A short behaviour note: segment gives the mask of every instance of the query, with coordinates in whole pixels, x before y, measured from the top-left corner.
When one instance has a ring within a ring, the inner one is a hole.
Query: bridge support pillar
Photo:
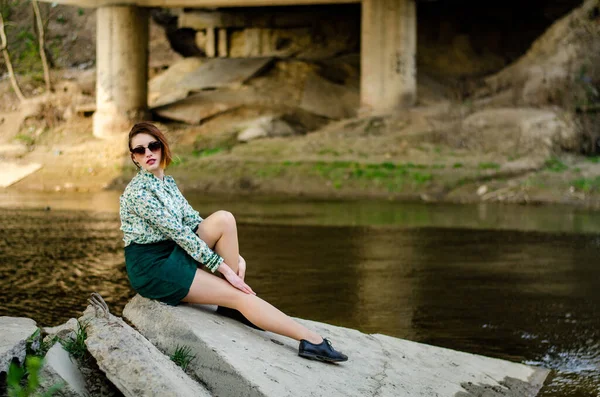
[[[374,113],[391,113],[397,110],[414,105],[416,101],[416,40],[417,34],[416,7],[415,0],[362,0],[361,40],[361,112]]]
[[[105,138],[117,135],[129,130],[131,123],[149,118],[147,100],[149,19],[148,18],[148,9],[134,6],[108,6],[97,8],[97,18],[96,70],[97,75],[96,90],[96,110],[93,121],[93,132],[96,137]]]

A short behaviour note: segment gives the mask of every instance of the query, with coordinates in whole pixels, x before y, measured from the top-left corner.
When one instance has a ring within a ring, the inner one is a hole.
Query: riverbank
[[[173,144],[174,160],[167,173],[174,176],[182,191],[199,193],[280,197],[300,197],[310,199],[356,199],[373,198],[391,200],[462,203],[501,202],[521,204],[564,204],[593,209],[600,209],[600,158],[556,151],[556,147],[540,145],[541,139],[525,150],[517,143],[502,149],[484,152],[449,143],[449,135],[443,136],[438,132],[456,122],[461,107],[447,108],[436,114],[443,115],[442,127],[431,128],[422,116],[432,109],[416,109],[395,118],[370,117],[335,122],[311,134],[292,137],[259,139],[246,143],[236,141],[236,131],[209,122],[207,126],[193,127],[174,123],[160,124]],[[40,169],[8,187],[4,191],[83,192],[97,192],[103,190],[122,190],[136,171],[129,159],[125,139],[106,141],[92,137],[91,118],[80,116],[53,128],[34,129],[31,140],[20,135],[0,153],[6,162],[21,164],[41,164]],[[243,112],[231,118],[245,118]],[[499,145],[501,139],[497,139],[490,145]],[[450,131],[460,136],[455,127]]]
[[[550,25],[531,45],[527,52],[505,67],[466,79],[461,85],[428,69],[420,70],[417,83],[418,101],[414,107],[383,116],[363,113],[359,108],[360,58],[353,52],[319,61],[275,57],[261,60],[249,71],[238,58],[172,57],[158,27],[154,25],[150,51],[164,63],[150,68],[149,103],[152,112],[173,145],[174,161],[167,172],[174,176],[182,190],[211,194],[250,195],[352,200],[364,198],[452,203],[503,202],[522,204],[558,203],[593,209],[600,208],[600,168],[597,102],[597,70],[593,58],[598,53],[598,0],[588,0]],[[122,190],[135,172],[125,145],[126,131],[107,141],[93,137],[91,115],[95,109],[95,69],[57,69],[52,71],[53,92],[44,98],[33,75],[22,80],[28,100],[17,104],[7,79],[0,81],[0,97],[7,99],[0,104],[0,163],[6,169],[27,168],[28,176],[1,184],[18,191],[77,191]],[[202,74],[203,68],[220,70],[214,78],[224,83],[200,87],[198,92],[181,91],[181,77]],[[232,71],[245,76],[231,84]]]

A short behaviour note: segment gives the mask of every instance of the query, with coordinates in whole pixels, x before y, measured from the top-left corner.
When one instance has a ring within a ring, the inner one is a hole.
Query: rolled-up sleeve
[[[135,204],[132,209],[136,214],[146,222],[160,231],[180,246],[193,258],[207,267],[213,274],[223,262],[223,258],[209,248],[207,244],[192,231],[193,226],[184,225],[168,208],[164,206],[161,202],[152,192],[145,189],[140,189],[136,194]],[[195,219],[200,218],[198,214]]]

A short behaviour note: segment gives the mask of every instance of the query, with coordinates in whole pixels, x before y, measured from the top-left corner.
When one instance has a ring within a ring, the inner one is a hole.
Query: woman
[[[232,215],[224,211],[219,211],[204,219],[190,206],[177,187],[173,178],[164,174],[164,170],[171,163],[171,153],[164,134],[151,123],[143,122],[134,125],[129,134],[129,148],[133,162],[138,168],[138,173],[129,183],[120,199],[120,214],[124,236],[126,268],[132,286],[140,295],[174,305],[181,302],[217,305],[240,311],[249,321],[259,327],[300,341],[299,355],[306,358],[330,362],[347,361],[347,356],[334,350],[330,342],[295,321],[256,295],[245,282],[246,263],[239,253],[236,223]],[[202,265],[211,273],[199,269]],[[224,279],[213,274],[218,271]]]

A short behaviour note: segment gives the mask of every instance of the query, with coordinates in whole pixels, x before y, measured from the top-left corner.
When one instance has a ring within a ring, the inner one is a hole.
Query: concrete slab
[[[0,144],[0,158],[6,158],[22,156],[28,152],[28,147],[23,144]]]
[[[258,100],[253,93],[242,91],[209,91],[197,93],[181,100],[154,108],[153,112],[162,117],[191,124],[199,124],[204,120],[219,114],[247,104],[251,104]]]
[[[8,187],[40,169],[42,165],[37,163],[21,164],[5,161],[0,161],[0,168],[2,169],[2,173],[0,173],[0,187],[4,188]]]
[[[33,335],[38,328],[34,320],[27,318],[2,316],[0,319],[0,372],[7,372],[13,358],[17,358],[22,364],[26,355],[26,343],[28,338]]]
[[[359,105],[360,99],[358,90],[341,85],[333,83],[318,75],[310,75],[306,80],[302,98],[300,108],[318,115],[327,117],[331,119],[339,119],[348,118],[356,116]]]
[[[204,60],[196,57],[188,57],[174,63],[166,70],[157,75],[150,80],[148,84],[148,102],[150,107],[155,107],[170,103],[187,97],[189,92],[186,87],[178,88],[177,84],[190,73],[196,70],[203,64]]]
[[[57,383],[62,383],[63,387],[59,390],[62,397],[83,397],[89,394],[86,389],[84,378],[76,363],[70,358],[69,354],[60,343],[56,343],[47,351],[44,361],[44,365],[41,372],[41,386],[43,390],[47,390]]]
[[[137,296],[125,306],[124,316],[159,349],[168,350],[179,344],[188,345],[199,358],[190,369],[215,395],[240,396],[358,396],[372,395],[383,396],[452,396],[462,392],[466,396],[475,396],[466,388],[476,384],[482,388],[492,387],[502,393],[493,395],[521,397],[535,396],[547,375],[548,370],[426,345],[381,335],[369,335],[350,329],[299,319],[298,321],[331,339],[337,349],[349,355],[350,361],[336,365],[305,360],[297,356],[298,342],[267,332],[256,331],[227,318],[216,315],[210,306],[184,305],[171,307]]]
[[[233,87],[239,87],[246,81],[260,72],[273,62],[273,58],[216,58],[204,63],[192,72],[188,73],[185,77],[181,79],[177,85],[178,88],[184,88],[190,91],[198,91],[212,88]]]
[[[127,397],[164,397],[168,396],[187,397],[191,396],[206,397],[211,396],[204,387],[194,381],[180,368],[142,336],[121,319],[101,310],[89,305],[80,321],[83,324],[88,324],[86,329],[88,336],[85,342],[89,352],[96,360],[99,367],[106,375],[109,380]]]

